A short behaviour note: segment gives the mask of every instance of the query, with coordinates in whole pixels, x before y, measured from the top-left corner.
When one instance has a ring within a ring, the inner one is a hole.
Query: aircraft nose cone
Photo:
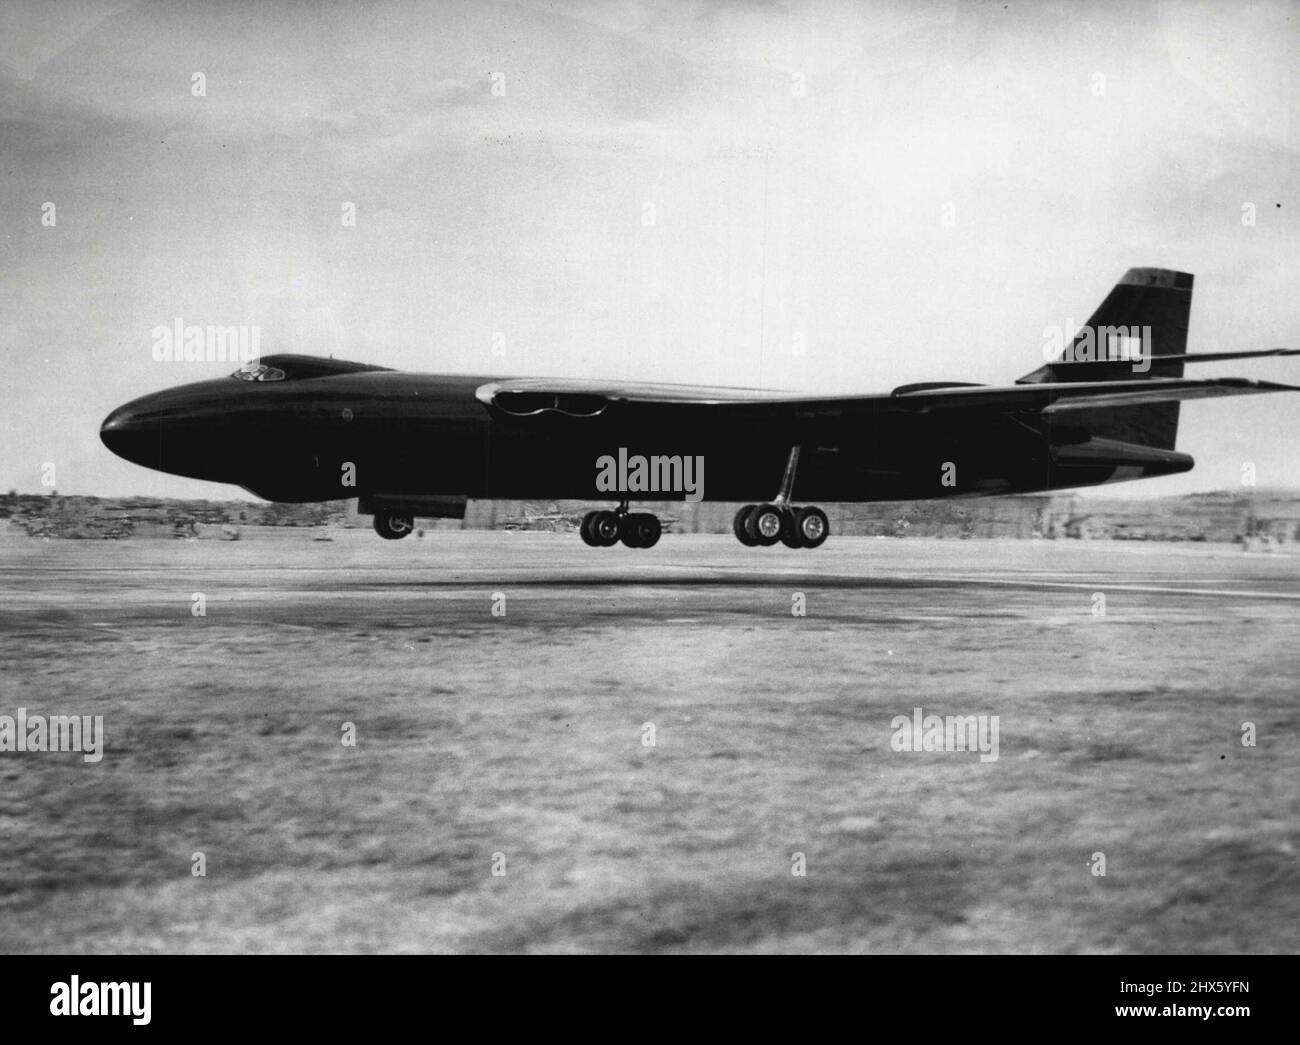
[[[135,418],[134,412],[125,406],[116,409],[107,416],[101,425],[101,436],[114,434],[130,426]]]
[[[100,429],[101,440],[111,452],[134,463],[147,463],[150,455],[156,457],[158,452],[159,426],[156,420],[145,420],[133,402],[112,411],[104,420]]]

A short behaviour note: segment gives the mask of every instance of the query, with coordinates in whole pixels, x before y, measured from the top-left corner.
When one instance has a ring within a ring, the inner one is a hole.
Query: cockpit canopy
[[[284,370],[256,361],[250,361],[230,376],[242,381],[260,382],[284,380],[286,376]]]
[[[253,359],[229,376],[235,379],[250,382],[266,382],[302,380],[373,371],[385,371],[389,368],[348,361],[293,354],[277,354]]]

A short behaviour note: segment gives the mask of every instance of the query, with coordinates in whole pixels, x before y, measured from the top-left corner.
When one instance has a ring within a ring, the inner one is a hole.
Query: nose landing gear
[[[812,506],[797,509],[789,504],[801,449],[796,446],[791,449],[779,491],[772,502],[755,505],[745,505],[738,510],[733,521],[733,533],[741,543],[747,546],[772,546],[779,542],[790,548],[814,548],[820,546],[829,535],[829,524],[826,514],[819,508]]]
[[[662,533],[661,521],[654,514],[629,512],[627,502],[623,502],[616,510],[598,510],[587,513],[580,527],[580,535],[587,545],[597,547],[609,547],[621,541],[628,548],[649,548],[657,543]]]

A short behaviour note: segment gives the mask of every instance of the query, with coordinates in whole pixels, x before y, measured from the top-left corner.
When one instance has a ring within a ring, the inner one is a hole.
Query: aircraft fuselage
[[[761,408],[703,406],[689,403],[618,403],[594,417],[551,412],[519,417],[487,408],[475,391],[500,379],[483,376],[431,375],[379,370],[259,384],[226,378],[186,385],[133,400],[108,416],[101,435],[110,450],[136,463],[173,474],[238,485],[272,501],[302,502],[361,496],[444,495],[483,498],[623,499],[598,486],[601,457],[692,458],[700,463],[699,490],[627,489],[626,499],[743,501],[770,498],[792,445],[802,446],[796,489],[799,500],[854,502],[1035,491],[1187,470],[1193,464],[1187,455],[1165,452],[1135,468],[1100,455],[1066,464],[1057,448],[1086,444],[1088,435],[1060,427],[1049,431],[1013,414],[960,411],[802,420],[796,428],[774,424]]]

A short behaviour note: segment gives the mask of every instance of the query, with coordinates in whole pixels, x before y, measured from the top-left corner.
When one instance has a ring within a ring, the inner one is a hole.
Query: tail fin
[[[1107,380],[1141,380],[1153,377],[1182,377],[1193,283],[1192,274],[1154,268],[1131,268],[1057,358],[1020,379],[1017,383],[1050,383]],[[1175,448],[1180,404],[1175,401],[1127,407],[1076,411],[1070,420],[1093,435],[1163,449]],[[1180,357],[1162,362],[1161,357]]]

